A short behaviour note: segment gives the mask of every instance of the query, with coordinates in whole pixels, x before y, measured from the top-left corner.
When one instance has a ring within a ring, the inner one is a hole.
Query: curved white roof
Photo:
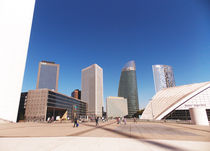
[[[174,110],[187,101],[199,93],[208,88],[210,88],[210,80],[209,82],[199,83],[187,85],[179,86],[168,88],[166,88],[160,91],[154,96],[145,109],[141,117],[141,119],[153,119],[160,120],[164,117],[169,113]]]

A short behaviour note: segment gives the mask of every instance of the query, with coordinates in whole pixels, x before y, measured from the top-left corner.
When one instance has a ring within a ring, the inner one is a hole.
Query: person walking
[[[77,118],[76,116],[74,119],[74,126],[73,127],[75,127],[75,126],[78,127]]]
[[[117,117],[117,124],[120,124],[120,117]]]
[[[99,117],[97,117],[95,118],[96,124],[97,127],[99,124],[98,125]]]
[[[137,120],[135,116],[134,119],[134,123],[137,123]]]
[[[51,121],[51,123],[54,122],[54,116],[52,116],[51,119],[50,123]]]
[[[126,118],[123,118],[124,125],[126,125]]]

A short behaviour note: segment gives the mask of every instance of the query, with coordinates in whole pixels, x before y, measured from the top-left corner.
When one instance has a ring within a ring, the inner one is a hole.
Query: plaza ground
[[[198,126],[186,124],[171,123],[145,122],[141,121],[136,123],[128,122],[125,126],[124,124],[118,125],[114,120],[103,123],[99,123],[99,127],[96,127],[94,122],[80,123],[79,128],[73,128],[73,123],[69,122],[59,123],[10,123],[0,124],[0,150],[4,151],[9,150],[45,150],[82,150],[121,150],[159,150],[197,150],[208,151],[210,148],[210,126]]]

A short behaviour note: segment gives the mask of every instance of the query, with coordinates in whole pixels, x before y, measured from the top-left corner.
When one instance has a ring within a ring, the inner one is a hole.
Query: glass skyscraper
[[[119,97],[122,97],[127,98],[128,108],[128,117],[132,117],[139,109],[138,96],[137,84],[136,75],[136,69],[135,62],[133,61],[129,61],[123,68],[121,74],[119,85],[118,94]]]
[[[153,72],[154,81],[155,89],[156,93],[161,90],[165,88],[172,87],[176,86],[175,85],[175,81],[172,67],[167,65],[154,65],[152,66]]]
[[[43,88],[47,88],[51,90],[58,91],[58,85],[59,69],[59,64],[55,64],[54,62],[42,61],[39,64],[39,68],[37,80],[37,84],[36,88],[39,89]]]

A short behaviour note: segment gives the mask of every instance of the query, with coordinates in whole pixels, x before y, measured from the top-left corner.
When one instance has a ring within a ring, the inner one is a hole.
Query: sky
[[[58,87],[58,91],[69,96],[74,89],[81,89],[81,70],[95,63],[103,68],[104,104],[107,96],[117,96],[121,71],[126,62],[133,60],[136,62],[136,69],[139,103],[139,108],[144,108],[155,93],[152,69],[152,65],[157,64],[163,64],[172,66],[174,71],[175,81],[177,86],[182,85],[210,81],[210,1],[206,0],[87,0],[36,0],[27,59],[22,90],[24,92],[36,88],[38,65],[41,60],[53,61],[60,65],[60,69]]]

